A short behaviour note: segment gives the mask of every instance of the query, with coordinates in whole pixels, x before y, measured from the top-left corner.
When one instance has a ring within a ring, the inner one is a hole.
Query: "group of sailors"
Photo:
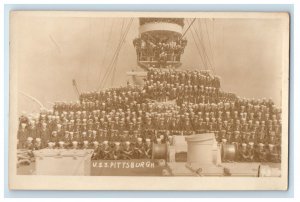
[[[141,37],[133,40],[133,44],[136,49],[138,60],[139,61],[153,61],[158,62],[163,66],[168,61],[175,61],[179,62],[180,60],[181,54],[183,54],[185,46],[187,45],[187,40],[185,39],[168,39],[170,38],[162,39],[154,39],[147,35],[144,35]]]
[[[236,161],[246,161],[257,159],[251,157],[252,149],[257,151],[262,148],[259,158],[260,161],[280,161],[281,141],[281,109],[275,106],[272,100],[262,99],[261,100],[240,98],[228,95],[224,101],[212,102],[199,102],[195,100],[191,102],[184,101],[179,104],[175,102],[160,102],[159,96],[155,97],[155,93],[147,90],[151,82],[166,82],[171,84],[174,76],[179,82],[192,83],[196,85],[200,82],[204,86],[216,89],[220,88],[218,77],[210,77],[209,73],[205,72],[196,73],[196,79],[191,79],[192,72],[177,72],[159,73],[155,70],[149,70],[144,87],[133,86],[129,85],[125,87],[109,89],[98,92],[83,93],[77,103],[60,102],[55,104],[52,110],[42,110],[37,116],[29,116],[24,114],[20,117],[18,135],[18,148],[36,149],[47,148],[71,148],[82,149],[91,148],[96,150],[94,159],[104,159],[143,158],[150,158],[151,144],[162,144],[166,143],[173,144],[173,135],[187,135],[203,133],[214,133],[218,144],[231,144],[235,145],[240,157]],[[179,95],[186,98],[186,94],[175,94],[174,97],[170,96],[168,100],[177,100]],[[201,91],[194,91],[190,94],[198,95],[206,94]],[[272,151],[272,159],[266,157],[266,151]],[[206,96],[213,98],[213,94],[207,93]]]
[[[220,90],[220,78],[216,76],[212,76],[208,71],[177,71],[170,69],[167,71],[163,71],[159,69],[150,68],[148,72],[146,81],[145,82],[144,89],[149,98],[152,99],[156,98],[160,101],[174,100],[174,98],[179,106],[185,102],[192,103],[217,103],[221,102],[234,101],[236,98],[235,94],[229,93],[224,92]]]

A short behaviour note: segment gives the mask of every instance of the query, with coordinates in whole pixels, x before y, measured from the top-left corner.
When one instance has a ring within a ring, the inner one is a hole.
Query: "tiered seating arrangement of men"
[[[220,79],[206,71],[177,71],[173,70],[165,71],[158,69],[150,69],[145,79],[145,83],[142,87],[128,85],[124,87],[107,89],[99,92],[89,92],[81,94],[78,103],[59,102],[55,104],[52,110],[42,110],[39,115],[35,117],[24,114],[19,118],[18,147],[34,150],[45,148],[78,149],[95,149],[93,159],[128,159],[151,158],[153,143],[157,144],[172,143],[172,135],[187,135],[203,133],[214,133],[217,141],[221,144],[235,144],[238,153],[236,161],[245,161],[280,162],[281,146],[281,109],[275,106],[272,100],[262,99],[261,100],[240,98],[234,94],[222,92],[220,88]]]

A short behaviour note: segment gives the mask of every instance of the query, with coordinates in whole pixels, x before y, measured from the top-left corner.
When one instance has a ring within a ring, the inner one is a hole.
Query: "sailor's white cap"
[[[140,143],[142,140],[142,138],[137,138],[137,139]]]
[[[94,141],[93,143],[95,146],[99,145],[99,142],[98,141]]]
[[[88,141],[86,140],[82,142],[84,143],[82,144],[87,145],[88,143]]]
[[[242,143],[242,146],[245,147],[248,145],[246,143]]]
[[[72,144],[74,145],[78,145],[78,142],[77,141],[73,141]]]
[[[36,142],[41,142],[41,138],[36,138],[36,140],[35,138]]]
[[[227,141],[227,139],[222,139],[222,142],[226,143]]]
[[[253,142],[249,142],[249,145],[252,146],[255,144]]]
[[[147,137],[146,142],[150,142],[150,139],[148,138]]]
[[[115,145],[118,146],[120,145],[120,142],[115,142]]]
[[[32,137],[28,137],[27,139],[28,141],[32,141],[34,139]]]
[[[64,142],[63,141],[59,141],[58,143],[60,146],[64,145]]]
[[[130,145],[130,142],[128,141],[125,142],[126,145]]]
[[[108,144],[108,141],[103,141],[103,144]]]
[[[265,145],[263,143],[259,143],[259,146],[262,147]]]

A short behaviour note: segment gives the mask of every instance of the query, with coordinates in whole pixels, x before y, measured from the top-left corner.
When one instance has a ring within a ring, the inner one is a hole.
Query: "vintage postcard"
[[[237,12],[233,13],[215,12],[122,12],[12,11],[10,15],[10,110],[9,151],[9,189],[34,190],[286,190],[288,186],[288,167],[289,35],[289,13]]]

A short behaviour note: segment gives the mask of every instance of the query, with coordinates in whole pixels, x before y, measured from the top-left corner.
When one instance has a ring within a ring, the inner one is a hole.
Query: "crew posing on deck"
[[[187,135],[203,133],[214,133],[218,142],[222,144],[234,144],[238,150],[238,156],[237,161],[266,161],[279,162],[281,158],[281,110],[275,106],[272,100],[263,99],[259,100],[239,98],[231,93],[225,93],[220,90],[220,78],[211,75],[208,71],[163,71],[152,69],[148,72],[144,87],[130,86],[109,89],[98,92],[90,92],[81,94],[80,99],[77,103],[69,103],[63,102],[55,103],[53,110],[42,110],[38,116],[29,116],[24,113],[19,119],[18,142],[18,148],[36,149],[49,148],[82,149],[90,148],[95,150],[93,159],[118,159],[151,158],[151,144],[164,143],[172,144],[172,135]]]
[[[144,35],[141,37],[133,40],[133,44],[136,50],[138,61],[146,61],[151,62],[151,61],[159,63],[160,63],[162,67],[167,61],[174,62],[179,62],[182,55],[187,44],[187,40],[186,39],[174,38],[157,38],[153,37],[150,35]]]

